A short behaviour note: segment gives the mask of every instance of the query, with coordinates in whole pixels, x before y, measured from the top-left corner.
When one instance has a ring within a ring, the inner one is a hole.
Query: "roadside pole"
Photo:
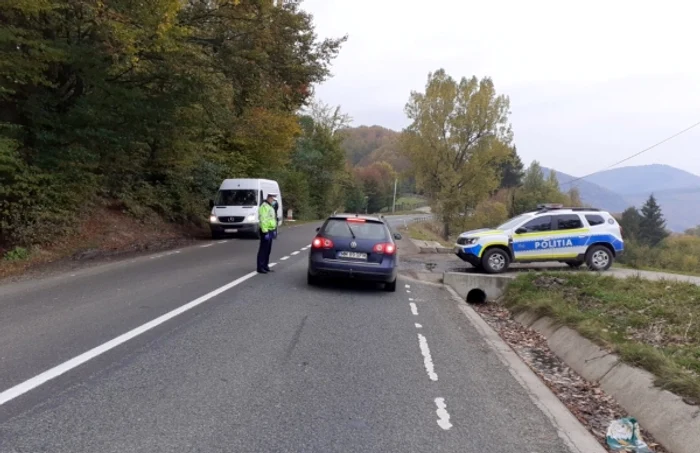
[[[397,186],[398,178],[395,179],[393,198],[392,211],[393,214],[395,212],[396,202]]]

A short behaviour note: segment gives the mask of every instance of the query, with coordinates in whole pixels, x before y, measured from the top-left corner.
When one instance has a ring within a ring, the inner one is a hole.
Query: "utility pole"
[[[395,211],[396,204],[397,186],[398,178],[395,178],[394,191],[393,198],[392,213],[396,212]]]

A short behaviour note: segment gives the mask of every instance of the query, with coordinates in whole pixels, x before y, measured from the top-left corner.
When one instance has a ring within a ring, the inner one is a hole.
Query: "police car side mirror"
[[[515,232],[517,234],[523,234],[527,232],[527,229],[521,227],[521,228],[516,229]]]

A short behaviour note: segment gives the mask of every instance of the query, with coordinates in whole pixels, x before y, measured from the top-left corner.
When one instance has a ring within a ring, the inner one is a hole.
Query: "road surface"
[[[317,223],[285,229],[273,246],[274,274],[253,274],[257,241],[241,240],[210,242],[180,250],[107,265],[46,279],[0,286],[0,452],[91,452],[359,452],[568,453],[554,427],[466,319],[445,289],[402,280],[396,293],[387,293],[369,285],[331,285],[311,289],[306,284],[306,254]]]

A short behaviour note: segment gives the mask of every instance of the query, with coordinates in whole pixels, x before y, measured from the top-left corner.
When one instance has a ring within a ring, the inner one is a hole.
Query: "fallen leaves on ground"
[[[572,370],[549,349],[545,337],[535,330],[526,327],[513,319],[509,310],[497,303],[477,304],[472,306],[491,327],[495,329],[501,336],[559,399],[564,403],[571,412],[596,438],[607,449],[605,438],[608,426],[613,420],[628,416],[624,409],[620,406],[596,384],[588,382]],[[656,443],[651,435],[642,428],[642,436],[655,453],[670,453],[660,445]]]

